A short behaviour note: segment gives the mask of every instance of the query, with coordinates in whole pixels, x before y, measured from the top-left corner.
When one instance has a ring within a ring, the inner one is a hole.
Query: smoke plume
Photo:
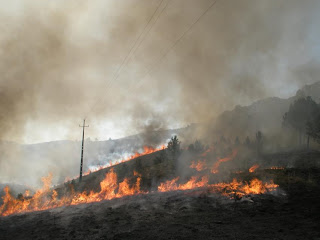
[[[1,2],[4,7],[0,11],[0,139],[22,143],[29,143],[63,139],[80,139],[81,133],[78,125],[85,116],[90,126],[86,135],[94,138],[105,139],[162,129],[185,126],[190,123],[211,123],[221,113],[239,104],[245,105],[262,98],[272,96],[288,97],[294,94],[297,89],[305,84],[317,81],[317,67],[319,63],[319,1],[281,0],[260,1],[248,0],[220,0],[205,13],[213,1],[209,0],[139,0],[121,1],[111,0],[31,1],[15,0]],[[9,164],[5,154],[1,158],[0,163],[7,171]],[[203,17],[175,44],[182,35],[204,12]],[[118,73],[119,67],[132,48],[132,52]],[[151,142],[155,140],[145,133],[145,142]],[[145,30],[146,25],[155,11],[154,16]],[[141,33],[138,44],[134,45]],[[60,158],[56,164],[63,162]]]

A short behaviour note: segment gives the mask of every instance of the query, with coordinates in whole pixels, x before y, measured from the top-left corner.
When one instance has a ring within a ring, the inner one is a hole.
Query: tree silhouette
[[[235,144],[236,146],[240,144],[240,141],[238,135],[235,139]]]
[[[196,140],[194,144],[195,151],[198,153],[203,152],[204,148],[203,144],[200,142],[202,141]]]
[[[262,131],[258,131],[257,133],[256,131],[256,137],[257,149],[257,153],[260,154],[261,152],[262,146],[262,142],[263,136],[261,132]]]
[[[249,147],[250,147],[251,143],[251,141],[249,137],[250,136],[247,136],[245,142],[246,146]]]
[[[226,140],[224,136],[221,136],[220,138],[220,142],[225,143],[226,143]]]
[[[311,97],[306,97],[308,98],[301,98],[297,100],[292,104],[290,106],[289,111],[284,114],[283,119],[283,126],[287,127],[291,127],[297,131],[299,135],[299,145],[303,144],[302,143],[302,136],[303,134],[307,134],[309,139],[310,133],[311,132],[307,131],[307,126],[308,122],[310,124],[315,115],[318,110],[318,108],[317,104],[313,101]]]
[[[171,138],[167,146],[168,151],[172,154],[173,158],[176,159],[180,153],[181,149],[180,151],[180,145],[181,143],[176,135],[175,136]]]
[[[195,153],[200,153],[204,151],[204,145],[200,142],[202,141],[197,140],[193,143],[195,144],[190,144],[188,148],[189,151]]]
[[[313,139],[319,143],[320,143],[320,106],[319,104],[317,112],[314,116],[307,124],[307,130],[306,130],[308,137],[308,146],[309,144],[309,136],[313,138]]]

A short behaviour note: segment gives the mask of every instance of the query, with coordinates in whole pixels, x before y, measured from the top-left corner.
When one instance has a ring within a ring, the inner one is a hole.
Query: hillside
[[[57,141],[34,144],[20,144],[8,142],[0,142],[1,159],[0,178],[0,183],[11,182],[24,183],[24,179],[28,179],[28,184],[32,186],[41,187],[40,177],[45,176],[50,172],[53,174],[53,181],[55,184],[64,182],[66,178],[71,178],[76,177],[79,173],[79,166],[81,147],[81,141],[63,140],[65,141]],[[191,131],[193,130],[194,126],[190,126],[185,128],[169,130],[151,131],[119,139],[102,141],[94,141],[89,138],[85,139],[84,164],[84,172],[98,168],[120,160],[128,158],[136,152],[143,152],[143,147],[147,146],[155,148],[167,143],[171,136],[177,134],[181,139]]]
[[[0,142],[0,149],[3,154],[0,158],[6,160],[2,164],[0,171],[0,183],[9,182],[23,183],[24,179],[28,179],[28,185],[40,187],[40,176],[46,176],[48,172],[52,172],[54,177],[53,182],[58,183],[64,182],[67,177],[72,178],[78,175],[81,141],[75,141],[65,140],[43,143],[22,145],[14,143]],[[299,90],[295,96],[287,99],[283,99],[275,97],[260,100],[248,106],[236,106],[233,110],[224,112],[217,118],[213,127],[214,131],[209,137],[217,139],[222,135],[228,137],[232,140],[238,135],[242,142],[247,135],[253,138],[258,130],[268,134],[269,136],[276,135],[281,131],[282,117],[294,100],[302,96],[310,96],[316,101],[320,102],[320,82],[305,86]],[[200,124],[193,124],[185,128],[169,130],[148,131],[138,134],[119,139],[103,141],[95,141],[87,138],[85,142],[84,163],[84,171],[93,170],[119,160],[124,159],[137,152],[141,152],[144,145],[156,147],[167,143],[171,136],[176,134],[186,147],[192,141],[196,138],[194,132]],[[6,173],[10,172],[10,178],[2,179],[1,175],[9,176],[9,174],[1,174],[1,170]],[[12,167],[14,163],[19,163],[17,167]]]
[[[304,87],[297,91],[296,95],[287,99],[283,99],[275,97],[259,100],[248,106],[236,106],[233,110],[222,113],[217,119],[215,126],[216,133],[222,135],[230,137],[241,136],[243,138],[247,136],[255,136],[255,133],[259,130],[268,133],[269,135],[273,135],[281,131],[283,114],[288,111],[290,105],[295,100],[301,97],[311,96],[316,101],[320,104],[320,81],[313,84],[304,86]]]
[[[152,191],[147,194],[141,194],[86,204],[64,206],[43,211],[15,214],[9,216],[1,217],[0,226],[1,238],[6,239],[151,239],[168,239],[168,235],[173,239],[202,239],[206,238],[221,239],[315,239],[320,236],[318,227],[319,221],[319,184],[319,168],[315,169],[306,168],[302,169],[293,168],[291,169],[260,170],[255,173],[235,173],[236,177],[244,179],[272,177],[281,188],[276,192],[271,194],[251,194],[239,199],[233,199],[206,189],[201,188],[184,191],[156,192]],[[109,169],[104,169],[84,177],[84,182],[76,187],[89,190],[95,188],[97,179],[101,178]],[[292,153],[269,156],[287,162],[298,154]],[[153,164],[149,163],[158,153],[142,157],[142,165],[152,167]],[[134,160],[114,167],[120,173],[125,165],[129,170],[136,164]],[[303,159],[308,155],[319,163],[319,152],[315,153],[300,153]]]

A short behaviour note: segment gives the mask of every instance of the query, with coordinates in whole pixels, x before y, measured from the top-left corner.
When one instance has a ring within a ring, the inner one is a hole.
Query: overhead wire
[[[134,84],[136,85],[132,85],[129,89],[128,87],[125,97],[128,98],[128,95],[134,93],[134,88],[137,88],[142,81],[143,80],[149,75],[156,70],[156,67],[162,64],[162,63],[167,56],[181,41],[191,30],[215,5],[219,0],[214,0],[202,14],[185,30],[179,37],[168,49],[159,59],[148,71],[147,69],[147,73]],[[113,107],[114,102],[114,100],[110,106]]]
[[[114,73],[111,79],[106,83],[107,91],[109,91],[111,85],[115,80],[117,77],[118,72],[120,72],[123,66],[126,62],[132,52],[135,47],[146,30],[148,26],[158,11],[164,0],[160,0],[160,3],[158,4],[156,9],[152,14],[147,23],[141,32],[138,37],[134,42],[131,47],[128,53],[121,63],[120,65]],[[98,105],[93,105],[91,109],[88,111],[90,112],[85,115],[85,118],[87,118],[87,115],[94,110],[94,108]],[[100,102],[99,99],[101,100],[103,97],[102,95],[98,100],[97,102]],[[160,15],[161,15],[163,11],[161,11]],[[166,4],[165,9],[167,5],[168,4]],[[149,30],[148,33],[150,30],[149,28]],[[140,44],[139,45],[140,47]]]
[[[151,28],[148,29],[145,35],[144,34],[145,32],[148,27],[148,26],[156,14],[160,7],[164,1],[165,0],[161,0],[161,1],[154,12],[153,13],[151,17],[148,21],[144,28],[132,46],[129,51],[125,58],[124,58],[122,62],[117,70],[113,75],[113,77],[109,80],[109,84],[110,82],[112,83],[117,79],[123,67],[127,62],[127,61],[137,49],[136,46],[141,43],[147,35],[149,31],[153,26],[154,24],[151,25]],[[162,12],[162,10],[156,19],[156,22],[158,18],[161,14]],[[144,37],[139,43],[140,38],[144,35]],[[110,89],[109,87],[107,84],[107,88]],[[163,8],[164,9],[166,6]]]
[[[160,13],[160,15],[159,13],[155,20],[146,33],[144,38],[139,42],[137,46],[132,52],[132,54],[129,54],[127,60],[130,59],[130,58],[136,51],[141,45],[141,43],[145,40],[147,35],[148,35],[150,31],[157,22],[160,17],[164,11],[167,7],[170,0],[168,0],[165,5],[162,9]],[[115,79],[114,80],[116,81],[120,75],[120,71],[119,71]]]

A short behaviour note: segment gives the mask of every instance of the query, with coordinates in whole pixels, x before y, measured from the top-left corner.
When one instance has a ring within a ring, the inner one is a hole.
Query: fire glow
[[[220,159],[215,163],[211,169],[211,173],[216,174],[214,173],[218,173],[218,170],[221,163],[230,161],[231,160],[235,158],[238,152],[237,150],[233,150],[233,152],[228,156],[224,158]]]
[[[111,167],[110,171],[106,174],[105,179],[100,182],[100,192],[88,192],[77,193],[73,191],[68,195],[58,198],[58,194],[56,190],[50,190],[52,175],[42,178],[43,184],[43,188],[39,190],[31,197],[29,197],[27,191],[22,197],[16,198],[11,195],[9,187],[4,187],[5,195],[3,198],[3,204],[0,208],[0,216],[5,216],[16,213],[28,212],[44,210],[63,206],[74,205],[96,202],[140,194],[146,194],[150,192],[144,192],[140,190],[141,177],[138,173],[134,173],[135,181],[132,185],[127,177],[122,182],[118,183],[118,176]],[[258,179],[254,179],[249,183],[244,183],[235,179],[230,183],[223,183],[209,184],[209,176],[204,176],[200,177],[194,176],[185,183],[178,184],[179,177],[172,180],[161,183],[158,187],[158,192],[165,192],[181,190],[188,190],[201,188],[205,188],[210,192],[219,193],[234,199],[235,195],[240,196],[248,194],[262,194],[277,189],[278,185],[272,183],[264,183]]]
[[[213,150],[213,147],[210,148],[202,154],[201,153],[201,158],[205,158],[203,160],[193,161],[189,167],[193,169],[195,169],[199,172],[203,171],[207,169],[208,169],[207,164],[205,157]],[[219,168],[221,164],[222,163],[227,162],[234,159],[237,156],[238,150],[233,150],[231,154],[229,156],[220,159],[215,162],[210,171],[211,171],[211,173],[215,174],[219,172]]]
[[[207,169],[206,162],[205,160],[199,160],[198,159],[197,164],[194,160],[190,166],[190,168],[196,169],[198,172],[202,171]]]
[[[224,183],[208,184],[208,178],[209,177],[205,176],[200,179],[197,177],[192,177],[187,183],[181,184],[177,184],[178,178],[176,178],[170,181],[166,181],[165,183],[161,183],[157,190],[160,192],[164,192],[182,190],[187,190],[206,187],[210,192],[220,193],[223,195],[233,198],[235,194],[241,197],[245,195],[254,194],[261,194],[273,191],[279,187],[271,181],[270,183],[264,183],[260,180],[256,178],[252,179],[249,183],[245,182],[238,181],[237,179],[233,179],[232,183]]]
[[[252,173],[256,171],[257,168],[258,170],[259,166],[260,165],[257,164],[253,165],[253,166],[249,168],[249,172]]]
[[[96,172],[106,168],[112,167],[122,163],[127,162],[136,158],[146,155],[163,150],[166,148],[165,144],[164,144],[157,148],[155,148],[148,146],[143,146],[143,151],[142,153],[136,152],[127,158],[120,160],[117,161],[113,163],[110,163],[104,166],[101,166],[94,170],[95,171],[89,170],[82,175],[85,176],[91,174],[92,172]],[[65,182],[67,182],[71,180],[70,178],[66,178]]]

